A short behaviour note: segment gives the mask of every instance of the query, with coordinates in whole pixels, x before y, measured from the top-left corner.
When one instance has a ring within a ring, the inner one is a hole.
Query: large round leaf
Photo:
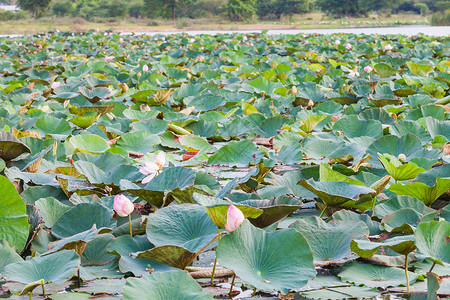
[[[378,265],[361,264],[361,263],[352,262],[341,271],[338,275],[342,281],[349,282],[370,287],[386,288],[392,286],[397,286],[402,285],[406,286],[405,271],[399,268],[389,267]],[[417,279],[419,275],[408,271],[410,284],[413,284]]]
[[[26,145],[19,140],[12,134],[8,132],[0,131],[0,158],[5,161],[9,161],[25,153],[31,153],[31,149]]]
[[[308,280],[314,278],[316,273],[314,268],[312,251],[304,237],[299,233],[292,229],[284,229],[273,232],[266,232],[253,226],[247,220],[235,230],[221,239],[216,251],[218,261],[221,265],[234,271],[239,278],[259,289],[266,290],[279,290],[286,294],[288,290],[299,288],[306,284]]]
[[[157,272],[173,269],[170,267],[148,259],[135,258],[129,254],[131,253],[148,250],[155,246],[149,242],[146,236],[138,236],[132,237],[129,235],[124,235],[113,240],[108,247],[108,252],[120,257],[119,262],[119,268],[122,273],[132,272],[136,276],[141,276],[147,274],[151,269]]]
[[[402,255],[406,255],[415,250],[416,248],[414,244],[414,236],[410,235],[405,236],[398,236],[385,240],[381,242],[374,242],[367,240],[353,240],[351,243],[351,250],[360,256],[365,258],[373,256],[381,247],[385,247],[389,248]]]
[[[383,165],[386,170],[395,180],[399,180],[401,181],[414,179],[420,173],[425,172],[425,169],[418,167],[415,163],[411,162],[403,164],[398,158],[392,155],[388,154],[383,154],[378,153],[379,160]]]
[[[362,222],[350,222],[334,220],[328,223],[317,217],[312,217],[299,220],[288,226],[303,234],[309,245],[310,245],[314,255],[314,263],[324,265],[332,263],[341,263],[358,258],[351,252],[350,245],[353,239],[362,239],[368,235],[369,231],[366,225]]]
[[[443,265],[443,263],[450,263],[450,245],[449,241],[450,233],[450,223],[445,221],[436,222],[436,221],[427,222],[419,224],[414,234],[416,244],[419,252],[415,255],[419,258],[429,258],[433,260],[433,262]]]
[[[15,252],[14,248],[10,247],[7,242],[3,241],[0,241],[0,274],[2,273],[4,269],[8,264],[17,262],[22,261],[22,258]]]
[[[30,260],[10,264],[6,266],[3,275],[8,281],[14,281],[29,284],[43,279],[46,284],[46,282],[63,282],[69,280],[72,276],[76,274],[79,264],[79,257],[74,250],[64,250],[46,256],[36,257]]]
[[[338,206],[348,201],[352,201],[356,202],[361,196],[375,196],[376,191],[370,188],[357,185],[345,182],[316,182],[312,180],[300,180],[298,184],[309,190],[316,195],[328,206]]]
[[[0,176],[0,241],[4,239],[12,246],[16,247],[17,251],[21,251],[25,246],[29,232],[28,217],[26,213],[26,205],[19,195],[14,185],[4,176]]]
[[[422,182],[415,182],[404,185],[400,183],[394,184],[390,186],[389,190],[400,195],[405,195],[417,198],[424,202],[425,205],[429,206],[439,197],[450,189],[450,177],[445,178],[437,178],[435,183],[432,187]]]
[[[39,214],[42,218],[47,228],[51,228],[59,217],[68,210],[70,209],[70,206],[64,204],[59,201],[53,197],[48,197],[46,198],[42,198],[36,201],[35,204],[36,208],[39,210]]]
[[[231,142],[214,153],[208,160],[208,164],[216,164],[232,166],[248,166],[248,164],[255,161],[254,155],[260,156],[261,153],[251,141],[245,140],[243,141],[235,142]]]
[[[141,278],[129,278],[123,289],[123,300],[129,300],[141,299],[144,300],[193,300],[213,300],[212,296],[203,292],[201,286],[185,271],[173,271],[169,272],[157,273],[145,275]]]
[[[82,203],[73,207],[60,216],[52,228],[52,234],[59,238],[63,238],[72,236],[90,229],[95,224],[98,229],[106,228],[113,229],[116,227],[116,221],[112,219],[113,211],[97,203]]]
[[[101,137],[97,135],[93,134],[84,134],[78,135],[72,137],[69,141],[71,145],[76,151],[92,153],[97,154],[104,152],[110,148],[109,144]]]
[[[205,208],[199,205],[191,204],[183,204],[181,205],[175,205],[163,208],[154,213],[149,216],[147,226],[147,236],[150,242],[157,246],[173,245],[183,247],[192,252],[196,252],[213,240],[218,233],[218,228],[211,220],[206,212]],[[213,243],[210,247],[214,247]]]

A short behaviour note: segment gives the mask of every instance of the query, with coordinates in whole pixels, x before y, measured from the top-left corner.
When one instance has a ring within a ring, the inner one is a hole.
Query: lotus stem
[[[81,280],[80,271],[80,267],[78,267],[77,276],[77,278],[78,288],[82,287],[81,286]]]
[[[32,300],[32,291],[30,291],[29,296],[29,300]]]
[[[327,206],[325,206],[325,207],[322,211],[319,217],[320,218],[322,218],[323,214],[324,216],[325,211],[327,208]]]
[[[236,274],[234,273],[233,275],[231,284],[229,293],[230,299],[232,296],[232,292],[235,280]]]
[[[433,263],[429,271],[430,274],[435,266],[436,262],[433,262]]]
[[[45,289],[45,285],[44,284],[40,285],[42,286],[43,297],[46,298]],[[31,295],[31,292],[30,293]]]
[[[213,286],[214,277],[217,263],[217,256],[215,256],[215,259],[213,268],[211,278],[211,286]],[[220,228],[218,228],[218,229],[219,241],[221,237],[221,235]]]
[[[410,293],[409,275],[408,272],[408,254],[406,254],[405,257],[405,271],[407,287],[407,293]]]
[[[130,236],[133,237],[132,228],[131,214],[128,215],[129,220],[129,224]]]
[[[375,195],[373,199],[372,210],[371,208],[372,212],[372,216],[373,214],[374,209],[376,202],[376,197]]]
[[[252,296],[253,298],[256,294],[256,286],[253,290]]]

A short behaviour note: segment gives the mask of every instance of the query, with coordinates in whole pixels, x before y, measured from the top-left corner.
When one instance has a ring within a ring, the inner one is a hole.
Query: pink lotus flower
[[[350,43],[346,43],[345,46],[345,47],[347,50],[351,50],[352,49],[352,45]]]
[[[393,49],[393,46],[389,44],[387,44],[386,46],[385,44],[384,50],[389,51]]]
[[[125,196],[120,194],[115,196],[114,201],[113,207],[117,214],[121,217],[125,217],[130,215],[134,210],[134,206],[133,203]]]
[[[234,231],[237,227],[243,223],[245,219],[245,217],[241,210],[233,205],[234,204],[231,204],[227,212],[227,220],[224,228],[230,232]]]
[[[336,45],[340,45],[341,43],[341,41],[339,40],[335,40],[334,44]]]
[[[112,56],[105,56],[104,59],[105,63],[106,62],[113,60],[115,58]]]
[[[160,172],[164,165],[166,160],[165,157],[165,153],[161,151],[156,155],[153,158],[153,162],[144,161],[144,167],[139,167],[139,170],[141,174],[148,175],[141,181],[142,185],[147,183]]]
[[[149,69],[147,65],[146,64],[142,66],[144,67],[142,68],[144,72],[147,72]]]
[[[119,42],[122,43],[124,42],[123,38],[119,38]]]
[[[243,38],[243,41],[247,41],[248,40],[247,36],[243,36],[242,40]]]
[[[143,112],[149,112],[151,109],[149,105],[147,104],[143,104],[140,106],[140,110]]]
[[[59,82],[54,82],[51,84],[51,88],[54,89],[55,89],[59,87],[61,83]]]
[[[365,68],[364,66],[364,71],[368,73],[372,72],[373,70],[374,69],[370,66],[366,66]]]

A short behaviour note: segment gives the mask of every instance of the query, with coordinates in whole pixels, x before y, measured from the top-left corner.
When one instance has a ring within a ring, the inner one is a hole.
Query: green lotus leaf
[[[16,248],[19,253],[25,246],[29,233],[28,217],[26,211],[26,205],[19,195],[14,185],[4,176],[0,176],[0,241],[4,240],[12,246]]]
[[[362,222],[351,222],[334,220],[328,223],[317,217],[311,217],[298,220],[290,225],[289,227],[295,229],[303,235],[310,245],[314,255],[314,264],[325,265],[335,263],[341,263],[353,260],[357,258],[352,252],[350,248],[350,243],[355,239],[362,239],[370,233],[366,225]]]
[[[300,294],[308,299],[346,299],[350,298],[367,299],[376,298],[376,296],[380,294],[377,288],[371,288],[355,286],[347,286],[345,287],[327,287],[326,289],[322,289],[314,291],[307,292],[303,292]]]
[[[116,255],[120,257],[119,262],[119,268],[122,273],[130,272],[137,276],[141,276],[147,274],[152,270],[159,272],[173,269],[170,267],[148,259],[133,258],[130,254],[131,253],[143,251],[154,248],[154,245],[149,242],[146,236],[139,236],[139,235],[132,237],[129,234],[115,238],[108,246],[108,253]]]
[[[409,183],[404,185],[400,183],[394,184],[390,186],[389,190],[397,194],[401,195],[405,195],[409,196],[414,197],[424,202],[425,205],[430,206],[433,202],[450,189],[450,178],[437,178],[436,182],[433,186],[429,186],[426,184],[421,182],[417,182]]]
[[[266,232],[253,226],[247,219],[235,230],[229,234],[220,239],[216,252],[218,262],[223,266],[234,271],[239,278],[245,282],[263,290],[279,290],[283,293],[287,293],[288,290],[300,288],[306,284],[310,279],[314,278],[316,273],[313,262],[313,256],[310,248],[305,238],[299,233],[292,229],[284,229],[273,232]]]
[[[411,208],[407,207],[406,208],[402,208],[388,214],[382,219],[381,224],[382,228],[389,232],[402,232],[408,234],[412,234],[420,221],[425,221],[428,219],[433,219],[437,215],[437,211],[432,212],[426,215],[424,215]]]
[[[145,154],[153,149],[153,147],[161,142],[161,140],[158,136],[154,134],[150,134],[144,131],[136,131],[132,132],[124,134],[126,135],[121,136],[116,145],[117,146],[127,151],[132,151]]]
[[[264,228],[271,225],[287,216],[292,213],[296,211],[302,207],[302,203],[295,199],[291,197],[285,196],[278,196],[280,197],[275,197],[270,200],[246,200],[239,202],[239,204],[246,205],[262,210],[262,214],[257,217],[249,217],[249,221],[255,226],[260,228]],[[236,206],[240,208],[238,204]]]
[[[384,288],[401,285],[406,286],[405,271],[399,268],[382,266],[380,265],[372,265],[352,262],[343,269],[338,275],[343,282],[350,282],[359,285],[363,285],[370,287]],[[408,272],[409,276],[409,283],[412,284],[416,281],[419,275],[412,272]]]
[[[163,300],[167,299],[180,300],[189,300],[193,299],[200,300],[211,300],[214,298],[209,294],[203,292],[201,286],[185,271],[172,271],[168,272],[149,274],[139,278],[129,278],[123,289],[123,297],[125,300],[142,299]]]
[[[22,261],[22,258],[18,255],[13,247],[9,246],[9,244],[4,240],[0,242],[0,274],[2,273],[5,267],[9,264],[17,262]]]
[[[110,147],[106,140],[99,136],[94,134],[84,134],[80,135],[77,135],[70,138],[69,142],[72,147],[75,148],[75,152],[79,151],[80,152],[85,152],[95,154],[99,154],[104,152],[110,148]]]
[[[96,87],[92,89],[91,89],[84,87],[80,87],[79,90],[80,93],[92,103],[96,103],[100,100],[109,98],[111,95],[111,93],[109,89],[104,87]]]
[[[107,228],[105,229],[111,230],[116,227],[116,221],[112,219],[113,211],[97,203],[80,203],[67,211],[58,218],[52,229],[52,234],[59,238],[66,238],[90,229],[95,224],[98,229]]]
[[[29,78],[27,79],[32,82],[36,82],[40,83],[44,85],[48,85],[52,80],[53,79],[53,75],[48,71],[47,70],[43,70],[31,69],[28,73]]]
[[[188,151],[191,150],[197,150],[209,152],[214,150],[214,148],[203,138],[198,136],[190,135],[184,135],[179,138],[180,144],[184,146]]]
[[[158,119],[148,119],[150,120],[145,120],[131,123],[131,127],[136,131],[144,131],[151,134],[159,134],[163,133],[167,130],[168,126],[168,122],[164,120]]]
[[[333,170],[329,164],[325,163],[321,163],[320,166],[319,170],[320,176],[320,181],[323,182],[345,182],[350,183],[355,185],[364,186],[365,184],[359,180],[353,179]]]
[[[255,92],[260,94],[263,93],[266,95],[272,95],[276,88],[281,88],[284,86],[279,82],[272,82],[263,77],[259,77],[249,82],[249,84],[255,91]]]
[[[402,119],[399,119],[397,123],[389,128],[389,133],[400,138],[405,135],[409,133],[414,135],[418,137],[422,143],[423,145],[431,140],[431,136],[430,135],[425,128],[416,122]]]
[[[446,221],[432,221],[428,222],[421,222],[414,233],[415,240],[418,250],[415,256],[422,259],[429,258],[434,262],[441,265],[448,264],[450,263],[450,244],[448,240],[450,235],[450,223]]]
[[[115,238],[113,234],[99,234],[88,242],[82,254],[81,259],[81,265],[85,268],[96,266],[105,266],[113,262],[116,266],[116,256],[112,254],[108,253],[107,249],[111,243]]]
[[[380,137],[382,134],[382,126],[380,122],[376,120],[368,120],[370,121],[359,119],[356,115],[351,115],[344,118],[338,120],[333,127],[333,130],[338,131],[343,131],[346,137],[352,139],[350,138],[361,137],[366,136],[376,138]]]
[[[31,260],[12,263],[6,266],[4,272],[2,273],[6,280],[11,281],[19,282],[27,284],[35,282],[43,279],[44,283],[53,282],[64,282],[70,279],[77,272],[80,260],[80,259],[74,250],[64,250],[45,256],[39,257],[35,257]]]
[[[175,268],[184,269],[194,261],[195,259],[204,249],[200,249],[199,252],[194,253],[183,247],[171,245],[167,245],[153,248],[149,250],[134,253],[133,256],[137,259],[145,259],[155,261],[162,264]]]
[[[374,69],[378,75],[382,78],[386,78],[388,77],[395,76],[396,75],[398,71],[394,69],[389,65],[384,63],[379,63],[374,66]]]
[[[346,182],[316,182],[312,180],[306,180],[302,179],[297,183],[310,191],[316,195],[328,206],[336,207],[346,202],[351,201],[355,202],[359,200],[362,196],[368,196],[372,197],[375,195],[375,191],[373,189],[353,184]]]
[[[154,213],[149,216],[147,224],[147,237],[151,243],[157,247],[161,246],[172,245],[183,247],[194,253],[206,246],[217,235],[219,230],[209,217],[204,207],[193,204],[183,204],[181,205],[176,205],[163,208]],[[209,246],[211,249],[215,244]]]
[[[405,116],[405,120],[410,120],[417,121],[422,118],[432,117],[438,120],[445,120],[446,116],[446,111],[443,107],[435,105],[423,105],[425,106],[420,106],[419,108],[409,111]],[[424,128],[425,126],[427,124],[424,124]]]
[[[83,129],[85,129],[89,127],[93,124],[98,120],[98,116],[94,115],[90,115],[92,116],[78,116],[73,118],[67,121]]]
[[[43,255],[63,250],[74,250],[80,256],[82,255],[86,247],[87,243],[93,240],[99,231],[95,225],[90,229],[76,234],[70,237],[64,238],[52,243],[49,243],[50,250]]]
[[[406,63],[411,73],[414,74],[421,76],[428,76],[430,72],[432,72],[433,71],[435,67],[429,65],[424,61],[418,63],[411,61],[407,61]]]
[[[353,240],[351,243],[351,250],[361,257],[365,258],[372,257],[381,247],[385,247],[389,248],[402,255],[406,255],[415,250],[417,248],[414,244],[414,235],[407,235],[405,236],[398,236],[387,239],[381,242],[372,242],[368,240]]]
[[[387,215],[387,214],[392,213],[402,208],[409,208],[413,209],[417,212],[423,214],[427,214],[435,211],[434,210],[425,206],[423,202],[415,198],[406,196],[397,196],[393,198],[386,201],[375,206],[374,211],[374,216],[375,216],[381,219]]]
[[[69,112],[77,116],[83,116],[90,113],[95,113],[96,116],[100,117],[114,110],[116,108],[113,106],[87,106],[77,107],[73,106],[69,108]]]
[[[378,157],[380,161],[383,165],[386,170],[394,179],[398,181],[409,180],[416,178],[418,174],[426,171],[425,169],[418,167],[415,163],[411,162],[403,164],[398,158],[392,155],[388,154],[383,154],[378,153]]]
[[[64,204],[59,201],[53,197],[48,197],[46,198],[42,198],[36,201],[35,204],[36,208],[39,210],[39,214],[42,218],[47,228],[51,228],[59,217],[68,210],[70,209],[70,206]]]
[[[367,153],[373,158],[367,162],[377,167],[381,167],[381,163],[375,158],[378,157],[378,153],[387,153],[391,155],[398,156],[399,154],[403,154],[409,159],[417,157],[433,158],[437,158],[439,156],[439,152],[436,150],[427,150],[422,148],[422,144],[420,140],[416,135],[408,134],[401,137],[387,135],[379,138],[372,143],[367,150]]]
[[[264,212],[257,208],[250,206],[239,204],[234,203],[214,197],[209,196],[196,193],[192,196],[196,202],[204,207],[208,215],[216,226],[221,229],[224,229],[227,221],[227,212],[230,204],[234,204],[238,208],[240,209],[246,218],[257,218]]]
[[[450,122],[446,121],[440,121],[432,117],[427,117],[426,120],[426,127],[432,138],[434,138],[439,135],[444,137],[448,140],[450,140]]]
[[[428,186],[432,186],[436,184],[437,177],[438,178],[445,178],[449,176],[450,172],[450,164],[446,164],[436,167],[432,168],[429,170],[425,172],[418,175],[414,182],[421,182],[427,184]]]
[[[19,140],[12,134],[8,132],[0,131],[0,158],[4,161],[8,162],[16,158],[25,153],[31,153],[31,149],[26,145]]]
[[[358,223],[359,221],[363,221],[369,229],[369,233],[371,236],[380,234],[382,232],[379,228],[380,223],[376,221],[373,221],[369,215],[365,214],[359,214],[349,210],[341,210],[336,212],[332,215],[332,219],[334,220],[347,221],[354,222]]]
[[[251,163],[258,162],[261,155],[261,153],[251,141],[245,140],[243,141],[235,142],[231,142],[226,145],[215,152],[208,160],[208,164],[216,164],[232,166],[247,166]],[[255,159],[254,154],[257,158]]]
[[[59,118],[58,118],[51,116],[45,116],[43,117],[38,119],[36,122],[35,126],[38,131],[43,135],[47,135],[64,136],[70,135],[72,133],[72,129],[70,125],[66,120]]]

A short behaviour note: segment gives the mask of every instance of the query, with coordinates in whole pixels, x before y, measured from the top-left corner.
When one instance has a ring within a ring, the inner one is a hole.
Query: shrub
[[[424,3],[415,3],[414,6],[415,9],[419,10],[421,15],[425,15],[429,13],[429,9],[428,6]]]
[[[448,9],[442,12],[437,12],[432,15],[431,22],[433,26],[449,26],[450,24],[450,9]]]
[[[28,18],[28,16],[26,12],[22,10],[16,12],[10,11],[6,11],[0,10],[0,21],[7,21],[24,19]]]

